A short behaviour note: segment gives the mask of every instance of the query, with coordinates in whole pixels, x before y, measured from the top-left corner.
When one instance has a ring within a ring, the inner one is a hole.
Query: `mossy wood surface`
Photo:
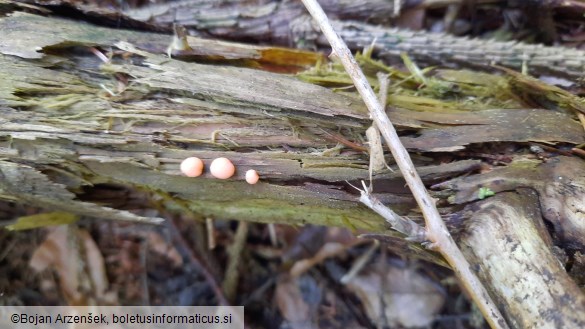
[[[346,155],[322,156],[335,143],[322,137],[324,129],[358,135],[367,128],[367,115],[359,100],[336,94],[325,88],[302,82],[292,77],[245,68],[188,63],[166,58],[164,40],[171,41],[171,36],[102,28],[65,19],[51,18],[13,11],[0,19],[0,27],[4,32],[0,61],[1,144],[2,168],[1,196],[4,200],[22,202],[99,218],[134,220],[142,219],[129,213],[81,201],[84,189],[94,185],[111,183],[145,189],[180,202],[172,203],[202,215],[219,218],[297,224],[307,223],[343,226],[378,231],[386,230],[383,222],[367,209],[356,204],[356,192],[347,190],[345,180],[355,181],[368,178],[367,156],[361,152],[350,152]],[[209,174],[197,179],[183,177],[178,170],[181,160],[189,156],[199,156],[209,165],[213,158],[224,156],[230,158],[238,168],[236,176],[224,181],[211,178]],[[105,64],[87,50],[92,46],[113,46],[114,44],[136,54],[133,61],[117,60]],[[411,198],[388,193],[382,198],[403,210],[410,208]],[[244,182],[243,175],[251,167],[261,174],[261,183],[251,186]],[[129,77],[134,80],[117,93],[115,75]],[[158,45],[158,55],[135,49],[128,41],[146,48]],[[454,173],[477,164],[471,162],[452,165]],[[249,51],[250,47],[233,44],[234,52]],[[391,173],[386,179],[399,177]],[[439,168],[439,174],[450,169]]]
[[[320,57],[312,53],[277,48],[257,47],[192,38],[187,40],[203,62],[220,62],[224,65],[201,64],[170,59],[165,55],[172,38],[168,35],[107,28],[71,20],[16,11],[5,3],[0,24],[4,39],[0,47],[0,84],[3,172],[3,199],[32,202],[64,210],[79,209],[79,214],[110,218],[127,218],[127,214],[110,213],[81,202],[83,188],[98,184],[113,183],[145,189],[181,201],[181,205],[205,216],[257,221],[335,225],[381,231],[386,227],[377,216],[356,203],[357,192],[345,182],[355,185],[368,178],[368,155],[363,151],[335,146],[340,140],[364,145],[364,132],[371,123],[361,100],[349,93],[339,93],[289,76],[239,66],[282,66],[282,58],[295,59],[295,63],[316,63]],[[407,147],[431,151],[462,148],[471,142],[503,141],[582,142],[583,133],[567,113],[541,110],[493,110],[464,114],[462,106],[435,100],[402,95],[390,95],[389,102],[401,102],[411,110],[394,110],[390,114],[397,126],[406,129],[423,129],[419,137],[404,137]],[[208,165],[213,158],[226,155],[238,168],[235,178],[224,181],[214,179],[207,173],[199,179],[183,178],[178,169],[180,161],[189,156],[199,156]],[[385,172],[376,174],[374,187],[382,200],[399,212],[405,212],[412,208],[413,202],[398,173]],[[465,161],[435,166],[433,160],[415,157],[423,178],[431,182],[478,169],[479,161]],[[91,52],[92,47],[114,47],[119,54],[105,64]],[[243,174],[252,167],[262,176],[260,185],[250,186],[243,181]],[[485,93],[485,87],[473,80],[467,89],[474,93]],[[465,81],[471,78],[444,71],[453,80]],[[440,113],[420,113],[430,107]],[[443,89],[445,82],[440,81],[433,84]],[[498,83],[505,83],[505,79],[494,77]],[[374,69],[379,64],[365,62]],[[282,57],[264,56],[279,53]]]

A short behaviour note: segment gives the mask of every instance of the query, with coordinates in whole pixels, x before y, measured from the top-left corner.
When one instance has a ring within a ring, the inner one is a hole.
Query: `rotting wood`
[[[585,295],[568,275],[564,267],[553,255],[552,250],[553,246],[539,214],[538,196],[533,189],[520,189],[519,193],[509,192],[499,194],[492,198],[467,206],[464,212],[467,219],[464,224],[465,228],[459,237],[459,241],[466,256],[475,266],[475,272],[486,282],[492,296],[514,328],[585,328]]]
[[[583,138],[583,128],[569,117],[557,112],[538,109],[520,109],[513,111],[496,109],[483,111],[480,116],[470,113],[463,113],[457,114],[456,127],[440,127],[421,130],[421,136],[401,138],[407,148],[429,151],[450,151],[461,149],[466,145],[485,141],[485,136],[489,134],[492,141],[551,141],[551,133],[558,142],[575,142]],[[426,120],[430,121],[432,114],[410,114],[409,117],[422,119],[427,116]],[[558,126],[563,127],[563,133],[559,134],[554,132]],[[447,122],[449,115],[442,115],[441,119]],[[399,113],[400,110],[393,110]]]
[[[119,41],[125,41],[131,43],[144,50],[156,53],[165,54],[172,39],[168,34],[141,32],[131,30],[107,28],[68,19],[47,17],[14,10],[10,1],[0,0],[0,14],[3,8],[9,12],[3,15],[1,26],[3,40],[8,41],[0,43],[0,52],[5,54],[34,59],[47,57],[42,51],[46,47],[56,50],[63,48],[78,46],[110,46]],[[187,36],[187,40],[193,51],[173,52],[172,56],[195,59],[204,59],[209,62],[228,62],[245,64],[249,66],[276,65],[282,67],[289,67],[298,69],[307,65],[312,65],[323,56],[313,52],[275,47],[263,47],[198,38]],[[21,38],[23,34],[30,37]]]
[[[15,12],[0,21],[13,36],[6,44],[15,54],[39,60],[27,62],[11,56],[0,56],[3,83],[0,89],[2,100],[2,156],[14,163],[32,164],[40,183],[57,181],[67,186],[54,185],[63,190],[79,191],[96,184],[113,183],[138,187],[187,201],[173,205],[182,205],[194,212],[212,217],[296,224],[308,223],[345,226],[377,231],[386,229],[384,224],[355,207],[354,194],[345,190],[345,180],[358,180],[367,178],[367,155],[352,151],[343,156],[327,157],[319,155],[333,144],[319,136],[323,129],[344,129],[356,136],[364,130],[365,114],[351,99],[289,77],[248,69],[183,63],[149,53],[149,66],[122,63],[102,64],[92,54],[78,57],[82,67],[65,70],[60,65],[64,59],[36,52],[39,48],[48,47],[54,52],[66,51],[69,46],[106,45],[129,37],[130,32],[101,28],[66,20]],[[181,176],[177,168],[183,157],[200,156],[208,164],[215,157],[228,155],[239,168],[233,181],[216,181],[205,175],[202,179],[194,181]],[[39,190],[24,179],[3,187],[2,195],[5,200],[19,200],[19,189]],[[102,86],[115,90],[115,81],[110,78],[118,73],[126,73],[137,79],[118,95],[110,95]],[[264,184],[252,187],[242,181],[244,171],[254,168],[261,173]],[[408,209],[409,198],[387,194],[382,198],[404,211]],[[73,206],[61,207],[57,193],[47,193],[48,202],[39,204],[70,211]],[[163,35],[133,33],[137,44],[150,43],[151,39],[162,41]],[[54,29],[49,36],[34,32],[40,22]],[[235,151],[261,147],[258,152],[248,154]],[[285,153],[281,144],[300,151]],[[18,32],[32,35],[20,42]],[[310,146],[315,154],[306,151]],[[311,95],[301,99],[297,95]]]
[[[560,156],[541,164],[539,161],[517,161],[504,168],[499,168],[487,173],[460,178],[435,185],[435,188],[449,189],[453,194],[449,199],[452,203],[461,204],[478,200],[478,187],[485,187],[497,193],[522,188],[530,188],[538,193],[542,210],[542,216],[553,225],[556,239],[567,248],[575,250],[583,250],[585,246],[585,205],[582,198],[585,193],[585,162],[577,158]]]
[[[422,31],[410,31],[371,25],[359,22],[360,18],[367,19],[358,14],[363,11],[359,10],[350,18],[355,21],[332,20],[332,24],[351,49],[360,50],[371,45],[373,41],[380,57],[395,60],[404,51],[417,60],[431,64],[439,63],[448,66],[472,65],[485,67],[494,64],[520,69],[524,63],[532,75],[546,74],[578,78],[582,76],[585,65],[585,51],[560,47],[550,47],[512,42],[504,42],[456,37],[439,33],[430,34]],[[220,6],[213,2],[183,1],[174,5],[153,5],[127,11],[128,15],[139,20],[151,20],[163,24],[178,23],[196,32],[213,36],[232,39],[254,39],[260,41],[268,40],[283,45],[295,45],[302,48],[329,47],[325,39],[321,37],[318,29],[304,12],[298,1],[286,1],[259,5],[238,3]],[[322,2],[326,12],[334,17],[345,18],[349,17],[343,4],[352,5],[354,1],[343,1],[327,0]],[[364,8],[371,5],[369,13],[386,13],[386,17],[391,17],[393,9],[391,8],[392,1],[387,1],[385,9],[377,8],[378,1],[361,4]]]

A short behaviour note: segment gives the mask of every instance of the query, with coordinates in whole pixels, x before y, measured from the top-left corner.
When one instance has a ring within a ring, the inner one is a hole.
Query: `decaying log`
[[[473,201],[478,199],[477,189],[481,187],[488,188],[497,193],[522,188],[530,188],[537,192],[540,200],[542,216],[554,227],[553,231],[556,239],[565,247],[574,250],[585,250],[585,204],[583,196],[585,192],[585,162],[577,158],[559,157],[550,160],[543,164],[535,161],[520,161],[513,163],[507,167],[497,169],[485,174],[457,179],[437,185],[437,187],[447,188],[455,192],[450,198],[451,202],[461,204]]]
[[[465,230],[459,238],[463,251],[470,262],[476,264],[475,271],[487,286],[492,296],[513,328],[583,328],[585,324],[585,296],[566,272],[563,265],[553,256],[551,239],[540,217],[538,195],[534,190],[526,189],[518,193],[506,192],[467,207],[468,217]]]
[[[88,190],[114,185],[147,191],[161,207],[216,218],[297,225],[310,224],[347,227],[383,234],[388,229],[381,218],[356,202],[360,194],[346,183],[357,185],[368,178],[368,156],[361,149],[335,148],[339,138],[361,144],[364,133],[371,123],[360,100],[348,94],[339,93],[280,74],[233,66],[244,61],[267,63],[271,49],[188,39],[200,43],[198,58],[205,61],[219,53],[224,65],[209,65],[170,59],[164,55],[171,36],[104,28],[64,19],[39,16],[3,8],[0,1],[0,80],[0,198],[6,202],[24,203],[48,209],[59,209],[87,217],[147,221],[153,219],[132,214],[92,200]],[[558,297],[564,290],[551,290],[546,314],[534,313],[530,308],[539,306],[517,298],[522,292],[536,295],[552,282],[574,288],[544,243],[538,250],[547,256],[522,263],[537,270],[534,285],[519,286],[513,293],[499,285],[498,271],[505,271],[512,278],[523,274],[524,267],[509,273],[514,267],[502,267],[484,255],[510,253],[510,245],[495,244],[496,235],[487,242],[475,240],[494,227],[482,228],[473,218],[468,225],[471,229],[460,236],[473,263],[478,265],[490,290],[510,311],[503,310],[514,327],[530,327],[527,316],[537,316],[536,324],[544,324],[552,309],[562,309],[565,295],[575,301],[574,314],[557,313],[566,327],[579,324],[584,313],[578,313],[583,298],[577,289]],[[528,187],[539,192],[540,205],[547,204],[547,199],[561,200],[561,204],[550,203],[542,212],[556,229],[572,213],[569,223],[582,222],[583,176],[569,176],[569,167],[582,166],[583,160],[561,158],[553,169],[537,171],[535,178],[545,181],[540,185],[514,185],[504,189],[484,183],[496,192]],[[400,214],[408,213],[415,206],[398,172],[376,174],[374,184],[376,197]],[[199,156],[208,165],[213,158],[224,156],[233,160],[239,170],[231,180],[214,180],[208,173],[198,178],[183,177],[179,171],[179,161],[189,156]],[[415,159],[424,181],[430,185],[464,173],[477,172],[481,165],[476,159],[440,165],[421,157]],[[493,200],[510,215],[519,201],[526,210],[513,212],[514,216],[539,218],[541,213],[533,196],[505,196]],[[455,204],[474,200],[483,175],[469,176],[465,183],[448,185],[458,195],[469,195],[467,201],[452,200]],[[559,135],[547,127],[545,139],[578,142],[584,139],[568,116],[562,116],[570,135]],[[512,240],[518,227],[497,213],[486,210],[495,224]],[[559,199],[547,187],[561,167],[568,173],[557,189],[572,198]],[[108,63],[103,63],[90,51],[91,47],[112,48],[115,55]],[[249,185],[242,180],[246,169],[256,169],[262,177],[258,185]],[[574,240],[573,249],[579,248],[577,235],[558,233],[558,240],[567,244]],[[529,236],[518,238],[540,246],[539,230],[530,229]],[[403,114],[393,116],[407,127],[414,119]],[[452,222],[450,228],[456,231],[464,229],[465,224]],[[527,219],[520,219],[517,225],[538,226]],[[299,56],[294,52],[278,49],[281,54]],[[546,164],[536,164],[533,168],[548,168]],[[435,256],[425,258],[441,263]],[[471,122],[478,127],[487,123]],[[571,229],[583,229],[575,223]],[[320,56],[308,55],[314,61]]]
[[[356,5],[354,1],[334,0],[319,1],[330,16],[339,20],[332,20],[333,26],[346,43],[355,50],[360,50],[371,45],[375,41],[375,47],[380,57],[394,61],[403,52],[422,62],[451,66],[472,65],[485,67],[495,64],[520,69],[524,63],[532,75],[547,74],[576,78],[581,77],[585,66],[585,51],[558,47],[550,47],[512,42],[503,42],[455,37],[445,34],[387,28],[363,23],[366,19],[378,24],[382,21],[381,17],[392,17],[394,10],[392,1],[367,1]],[[231,39],[250,39],[262,42],[269,40],[273,43],[304,48],[330,47],[299,1],[270,2],[266,4],[243,3],[238,1],[221,5],[216,1],[194,1],[190,0],[172,4],[153,5],[127,11],[128,15],[139,20],[152,20],[161,24],[169,24],[176,23],[192,29],[196,33]],[[355,21],[342,21],[349,18]]]
[[[367,155],[361,152],[349,152],[345,156],[327,157],[322,154],[337,143],[323,137],[340,129],[348,136],[363,134],[368,119],[357,100],[286,76],[249,69],[185,63],[137,50],[128,45],[127,50],[149,56],[148,63],[119,63],[101,64],[97,58],[89,53],[77,59],[82,65],[65,73],[59,65],[61,60],[35,51],[43,47],[55,52],[72,45],[112,45],[119,40],[129,40],[144,47],[160,44],[159,52],[164,54],[163,35],[114,30],[16,12],[0,20],[3,29],[9,37],[0,51],[26,58],[42,58],[37,62],[26,62],[3,54],[0,74],[5,82],[0,89],[2,100],[2,155],[10,161],[20,163],[22,170],[14,174],[12,162],[5,164],[2,194],[5,200],[14,200],[27,191],[40,202],[51,203],[54,208],[72,210],[58,206],[59,202],[72,202],[67,191],[79,191],[94,184],[113,183],[139,187],[186,201],[183,205],[195,213],[220,218],[301,224],[339,225],[376,231],[384,230],[384,224],[362,208],[355,205],[355,194],[344,182],[368,178]],[[208,173],[197,181],[180,176],[178,168],[180,161],[189,156],[199,156],[209,165],[212,159],[221,156],[229,157],[239,167],[235,179],[227,181],[213,180]],[[127,86],[120,95],[110,94],[107,89],[116,90],[115,82],[109,72],[134,77],[135,82]],[[405,212],[412,201],[409,197],[386,193],[382,198]],[[244,171],[251,168],[258,170],[265,184],[250,186],[242,180]],[[451,167],[455,173],[478,165],[472,161]],[[431,179],[450,170],[444,167],[427,170]],[[394,173],[379,178],[397,179]],[[34,184],[49,184],[44,191]],[[51,26],[51,31],[40,30],[40,26]],[[32,36],[24,39],[18,39],[19,33]],[[290,152],[283,152],[282,144],[289,148]],[[59,193],[44,193],[53,190],[63,191]]]

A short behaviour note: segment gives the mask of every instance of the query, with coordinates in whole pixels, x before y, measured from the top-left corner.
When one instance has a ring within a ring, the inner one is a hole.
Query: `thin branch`
[[[225,295],[228,300],[234,303],[235,301],[240,273],[238,270],[242,260],[242,255],[248,234],[248,223],[244,221],[240,221],[232,244],[227,251],[229,257],[224,279],[222,286]]]
[[[340,279],[340,283],[344,284],[344,285],[352,281],[363,269],[366,265],[371,259],[375,252],[380,246],[380,242],[374,239],[372,245],[365,252],[361,254],[353,264],[348,272]]]
[[[364,190],[360,190],[361,193],[359,201],[384,218],[391,226],[395,230],[407,236],[408,241],[423,242],[426,240],[426,234],[425,229],[413,221],[409,219],[401,217],[389,208],[384,205],[376,198],[370,194],[366,188]]]
[[[380,130],[393,155],[425,218],[427,231],[427,237],[435,248],[442,254],[452,267],[455,273],[471,296],[492,328],[508,328],[507,324],[484,287],[475,274],[452,238],[440,216],[433,200],[430,196],[417,173],[408,153],[400,141],[395,129],[377,99],[372,89],[347,46],[334,30],[319,4],[314,0],[302,0],[305,6],[317,22],[332,47],[333,51],[337,54],[365,103],[375,123]]]

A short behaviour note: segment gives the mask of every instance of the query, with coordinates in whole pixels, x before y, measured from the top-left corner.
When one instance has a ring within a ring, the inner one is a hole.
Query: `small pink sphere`
[[[256,184],[259,180],[259,176],[256,170],[250,169],[252,170],[248,170],[245,175],[246,182],[250,184]]]
[[[210,166],[210,173],[215,177],[219,179],[227,179],[233,176],[235,172],[235,167],[232,162],[228,159],[224,157],[218,158],[213,160]]]
[[[189,177],[197,177],[201,175],[203,171],[204,165],[204,164],[202,160],[196,157],[189,157],[182,161],[181,166],[180,164],[180,169],[183,174]]]

